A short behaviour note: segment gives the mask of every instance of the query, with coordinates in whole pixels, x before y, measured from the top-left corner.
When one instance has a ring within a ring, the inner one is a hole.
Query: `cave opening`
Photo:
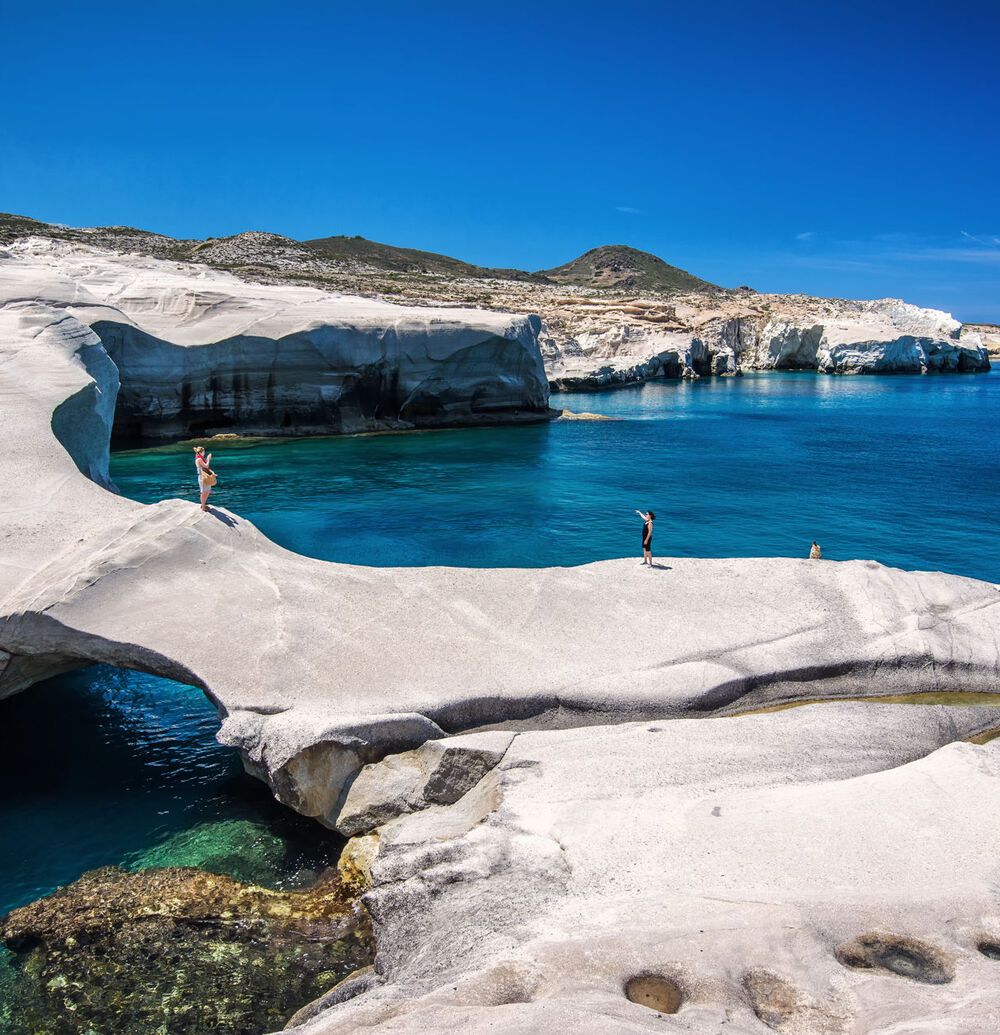
[[[44,680],[0,701],[3,750],[0,754],[0,839],[22,847],[0,861],[0,914],[76,879],[83,871],[100,866],[193,865],[270,887],[289,887],[336,861],[343,841],[329,831],[277,803],[264,783],[245,772],[237,752],[218,743],[219,713],[202,689],[167,678],[109,665],[88,665]]]
[[[244,771],[237,752],[217,743],[218,712],[200,688],[141,672],[104,665],[90,665],[43,681],[0,702],[0,840],[18,848],[0,857],[0,1031],[20,1035],[88,1023],[110,1035],[159,1030],[178,1004],[192,1020],[191,1031],[255,1032],[273,1030],[352,970],[370,962],[372,951],[367,919],[334,874],[344,839],[276,802],[264,784]],[[176,967],[181,956],[193,966]],[[227,1018],[216,1027],[220,1008]]]

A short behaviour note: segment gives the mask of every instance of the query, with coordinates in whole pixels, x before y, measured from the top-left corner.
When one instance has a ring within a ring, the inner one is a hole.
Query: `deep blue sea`
[[[663,382],[602,393],[555,396],[553,406],[608,415],[619,420],[305,440],[240,447],[214,446],[214,465],[221,482],[211,501],[240,513],[285,547],[313,557],[371,565],[567,566],[638,553],[641,524],[633,510],[652,508],[656,514],[655,546],[660,553],[681,556],[806,555],[814,537],[830,559],[870,558],[901,567],[937,569],[1000,581],[1000,371],[986,375],[839,378],[808,373],[780,373],[687,382]],[[111,471],[124,494],[148,503],[170,496],[198,497],[190,446],[116,455]]]
[[[212,501],[240,513],[288,549],[326,559],[374,565],[543,566],[639,554],[640,524],[635,508],[656,511],[655,553],[683,556],[770,555],[805,556],[814,537],[828,558],[870,558],[908,568],[940,569],[1000,582],[1000,371],[989,375],[843,378],[787,373],[652,384],[604,393],[555,397],[552,405],[613,416],[618,420],[248,444],[221,443],[213,448],[221,484]],[[0,856],[0,912],[44,893],[97,865],[196,862],[272,883],[296,879],[336,852],[322,832],[275,805],[262,785],[243,774],[236,756],[214,743],[215,711],[198,691],[143,675],[98,668],[50,681],[0,705]],[[114,455],[111,473],[125,494],[148,503],[171,496],[197,498],[190,448],[166,447]]]

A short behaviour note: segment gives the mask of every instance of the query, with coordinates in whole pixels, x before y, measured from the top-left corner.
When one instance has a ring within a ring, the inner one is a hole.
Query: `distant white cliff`
[[[584,389],[643,381],[658,376],[691,378],[708,375],[730,375],[751,370],[814,370],[829,374],[936,373],[980,372],[990,369],[989,355],[981,339],[947,314],[891,299],[862,302],[733,292],[684,296],[669,305],[642,301],[562,299],[561,305],[546,313],[540,340],[551,384],[558,389]]]
[[[343,430],[516,417],[544,410],[542,376],[556,389],[592,389],[661,378],[693,378],[755,370],[809,370],[832,374],[959,373],[989,371],[991,355],[1000,355],[1000,329],[990,324],[961,324],[946,313],[891,299],[860,301],[758,293],[750,288],[725,289],[666,263],[658,257],[623,245],[601,246],[558,268],[536,272],[478,267],[454,258],[342,236],[302,242],[255,230],[222,239],[184,241],[125,227],[71,228],[0,214],[0,247],[38,259],[47,247],[58,264],[100,254],[133,281],[121,291],[122,273],[88,279],[88,289],[126,314],[145,332],[156,315],[167,320],[167,342],[177,321],[208,326],[219,316],[237,322],[237,311],[246,306],[249,323],[285,306],[280,364],[252,334],[237,342],[198,330],[202,352],[189,352],[180,402],[172,403],[178,385],[156,374],[156,364],[173,371],[174,363],[146,336],[103,329],[113,352],[146,363],[145,381],[128,376],[119,413],[119,430],[172,435],[179,425],[222,427],[234,411],[242,423],[268,407],[278,425],[305,430]],[[370,315],[382,332],[354,353],[340,334],[336,348],[292,322],[287,308],[332,295],[330,291],[419,308],[401,329],[390,316]],[[457,345],[452,359],[424,364],[416,354],[427,317],[438,345],[442,340],[440,321],[457,321],[480,336]],[[545,374],[539,375],[533,342],[538,330]],[[150,301],[169,286],[170,303]],[[406,352],[397,383],[395,354]],[[527,326],[516,313],[539,314]],[[527,355],[510,342],[528,343]],[[120,422],[134,413],[128,429]]]

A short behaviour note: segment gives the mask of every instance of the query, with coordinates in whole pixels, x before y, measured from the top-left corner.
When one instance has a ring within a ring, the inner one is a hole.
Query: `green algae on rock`
[[[269,886],[277,879],[287,852],[286,841],[271,831],[267,824],[246,819],[230,819],[201,823],[176,834],[130,859],[126,868],[133,871],[174,867],[192,867],[251,883]]]
[[[0,924],[0,939],[14,955],[8,965],[6,1005],[0,1006],[0,1026],[7,1035],[65,1035],[93,1030],[104,1035],[208,1035],[249,1035],[281,1028],[292,1012],[322,995],[352,971],[371,962],[374,948],[367,916],[332,869],[308,890],[287,892],[269,890],[224,876],[186,868],[149,869],[134,873],[109,867],[89,872],[68,887],[10,913]]]

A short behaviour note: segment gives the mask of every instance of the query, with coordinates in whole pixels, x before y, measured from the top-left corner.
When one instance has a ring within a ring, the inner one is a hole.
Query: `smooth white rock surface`
[[[999,748],[958,742],[1000,723],[998,710],[839,702],[739,718],[693,718],[713,709],[806,697],[940,690],[996,691],[1000,685],[1000,590],[991,584],[934,573],[907,573],[864,561],[665,559],[663,569],[644,569],[633,559],[546,570],[371,569],[319,562],[283,551],[237,515],[179,500],[143,507],[104,489],[117,375],[89,321],[106,304],[53,272],[0,303],[0,447],[6,490],[0,509],[0,697],[76,663],[104,661],[158,672],[205,688],[221,709],[222,735],[287,804],[333,825],[357,785],[368,821],[392,790],[397,816],[381,825],[371,904],[379,934],[379,984],[308,1021],[303,1031],[614,1031],[763,1032],[752,1008],[747,972],[768,971],[797,991],[781,1032],[984,1032],[998,1029],[998,964],[975,949],[983,938],[998,938]],[[929,986],[893,974],[845,968],[834,950],[870,932],[917,938],[942,955],[955,979]],[[679,1013],[665,1018],[622,997],[623,981],[651,968],[676,979],[686,996]],[[455,803],[442,806],[427,789],[445,754],[482,763],[485,752],[501,759]],[[421,747],[430,738],[462,732],[460,740]],[[392,769],[412,775],[401,783],[382,778]]]
[[[739,718],[694,719],[518,734],[497,770],[457,806],[412,814],[383,827],[369,904],[380,930],[377,964],[383,984],[295,1029],[303,1035],[344,1035],[353,1031],[571,1032],[782,1032],[866,1035],[992,1032],[1000,1023],[1000,963],[977,950],[981,940],[1000,937],[1000,903],[996,895],[1000,740],[985,746],[951,742],[985,719],[984,709],[945,709],[925,706],[831,703]],[[835,950],[870,932],[926,944],[955,975],[947,984],[927,984],[888,971],[850,969],[838,961]],[[679,1012],[669,1017],[628,1001],[622,992],[628,979],[649,972],[676,980],[685,998]],[[755,1012],[747,978],[764,974],[786,983],[795,994],[779,1024],[765,1025]]]
[[[537,342],[538,318],[477,310],[397,306],[377,300],[332,294],[309,287],[252,284],[208,267],[111,252],[75,243],[31,238],[12,244],[0,262],[0,303],[36,304],[60,307],[95,330],[121,374],[116,431],[136,437],[162,437],[231,430],[332,432],[546,417],[549,390]]]

